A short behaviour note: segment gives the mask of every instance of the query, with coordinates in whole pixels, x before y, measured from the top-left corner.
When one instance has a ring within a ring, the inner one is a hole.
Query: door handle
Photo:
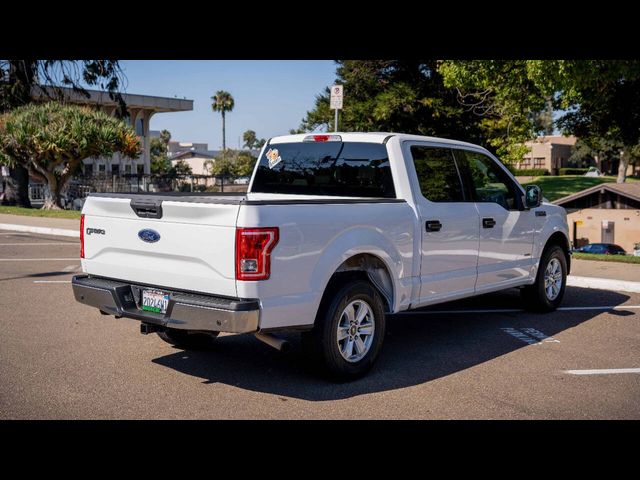
[[[483,228],[493,228],[496,224],[496,223],[495,219],[488,217],[482,219],[482,224]]]
[[[427,220],[426,223],[426,231],[429,232],[436,232],[441,230],[442,226],[441,222],[438,220]]]

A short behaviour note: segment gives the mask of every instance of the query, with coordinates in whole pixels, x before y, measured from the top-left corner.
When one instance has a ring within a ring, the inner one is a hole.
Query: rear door
[[[421,284],[419,300],[416,306],[425,305],[444,299],[461,297],[474,293],[476,279],[479,244],[479,217],[474,203],[466,201],[466,194],[451,149],[418,142],[408,142],[404,144],[405,158],[411,159],[415,169],[409,168],[412,186],[421,221]]]
[[[138,216],[132,207],[130,198],[99,197],[89,196],[83,207],[85,255],[82,265],[83,271],[89,274],[156,286],[236,297],[234,254],[235,250],[235,227],[240,202],[210,203],[204,196],[199,202],[163,200],[161,204],[161,218],[145,218]]]
[[[498,162],[480,151],[455,149],[454,153],[460,167],[465,183],[470,189],[469,193],[475,203],[480,219],[480,245],[478,261],[478,275],[475,292],[481,292],[523,283],[531,274],[533,242],[535,231],[540,229],[545,217],[536,218],[535,210],[526,210],[522,208],[522,192],[516,183]]]

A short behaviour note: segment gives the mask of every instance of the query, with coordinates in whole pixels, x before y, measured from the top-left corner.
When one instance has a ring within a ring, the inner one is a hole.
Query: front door
[[[503,167],[494,159],[479,151],[455,149],[454,152],[466,184],[469,188],[480,218],[480,240],[476,294],[522,284],[530,276],[532,267],[533,239],[537,228],[536,213],[532,210],[524,210],[522,203],[522,191]],[[540,217],[538,222],[543,222],[545,217]]]
[[[431,146],[418,142],[405,144],[405,155],[413,160],[416,176],[412,178],[413,190],[420,193],[415,196],[421,222],[421,284],[419,300],[414,306],[426,305],[445,299],[453,299],[473,294],[475,286],[480,232],[478,213],[474,204],[466,201],[466,194],[462,184],[461,177],[450,148]]]

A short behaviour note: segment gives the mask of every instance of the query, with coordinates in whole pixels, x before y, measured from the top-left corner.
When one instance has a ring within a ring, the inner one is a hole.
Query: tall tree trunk
[[[62,184],[62,182],[58,182],[57,178],[52,174],[48,173],[45,175],[47,180],[44,186],[44,204],[42,208],[44,210],[57,210],[62,209],[60,201],[60,195]]]
[[[9,169],[10,176],[6,178],[5,194],[1,204],[6,205],[12,205],[27,208],[31,208],[31,204],[28,193],[28,182],[29,176],[28,171],[25,167],[18,165]]]
[[[28,104],[31,100],[31,89],[36,80],[37,60],[9,60],[9,82],[12,86],[10,96],[8,102],[10,108]],[[18,165],[9,169],[10,177],[7,177],[5,196],[2,202],[5,205],[14,205],[27,208],[31,208],[31,204],[28,196],[28,185],[29,179],[28,170],[22,166]]]
[[[222,115],[222,129],[223,135],[222,144],[223,152],[223,156],[225,155],[226,147],[226,140],[225,121],[225,113],[223,109],[221,113]]]
[[[625,183],[626,179],[626,174],[629,163],[630,158],[627,152],[626,148],[620,151],[620,159],[619,163],[617,179],[617,183]]]

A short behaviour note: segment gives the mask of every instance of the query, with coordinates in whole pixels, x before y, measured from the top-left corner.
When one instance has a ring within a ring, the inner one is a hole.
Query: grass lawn
[[[573,253],[572,256],[574,259],[585,260],[590,260],[610,262],[629,263],[636,264],[640,264],[640,257],[636,256],[624,255],[607,255],[597,254],[577,253]]]
[[[66,210],[50,210],[32,209],[9,206],[0,206],[0,214],[7,214],[29,216],[44,217],[55,218],[78,219],[80,218],[80,211]]]
[[[616,182],[616,177],[595,177],[573,176],[544,176],[535,178],[530,182],[522,185],[534,184],[539,186],[542,190],[544,197],[550,201],[554,201],[560,198],[603,183]],[[627,178],[627,182],[639,182],[640,180],[633,178]]]

